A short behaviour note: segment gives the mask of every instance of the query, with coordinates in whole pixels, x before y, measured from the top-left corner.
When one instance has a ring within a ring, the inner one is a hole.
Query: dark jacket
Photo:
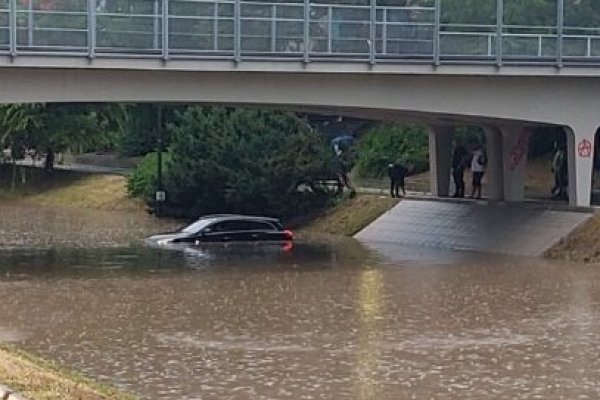
[[[391,180],[398,181],[403,180],[406,176],[408,172],[407,168],[400,164],[396,163],[388,167],[388,173],[389,177]]]
[[[466,149],[462,146],[458,146],[454,151],[452,159],[452,168],[456,170],[463,170],[467,167],[469,160],[469,155]]]

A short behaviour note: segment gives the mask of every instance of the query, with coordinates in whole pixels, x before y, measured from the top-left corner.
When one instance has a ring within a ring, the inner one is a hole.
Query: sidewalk
[[[68,164],[55,164],[54,169],[96,174],[128,175],[133,170],[129,168],[112,167],[95,165],[85,164],[70,163]],[[40,168],[44,168],[44,160],[32,162],[29,158],[25,160],[20,160],[16,162],[17,165],[22,166]]]
[[[384,244],[435,248],[528,256],[539,256],[591,217],[591,212],[577,212],[547,209],[544,205],[524,206],[520,204],[489,204],[484,201],[452,201],[406,199],[397,205],[354,237],[365,243],[380,246]]]

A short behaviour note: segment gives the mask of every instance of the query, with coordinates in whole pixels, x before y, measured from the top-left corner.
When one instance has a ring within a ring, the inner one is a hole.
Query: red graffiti
[[[591,156],[592,150],[592,146],[591,142],[585,139],[583,139],[578,145],[578,153],[580,157],[585,158],[590,158]]]
[[[522,163],[521,162],[526,155],[528,150],[529,140],[529,134],[527,131],[523,131],[519,136],[518,140],[513,147],[510,154],[510,166],[511,170],[513,170]]]

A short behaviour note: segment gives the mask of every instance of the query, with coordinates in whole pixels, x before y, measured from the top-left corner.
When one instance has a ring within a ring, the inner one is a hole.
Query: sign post
[[[156,114],[156,129],[157,151],[157,183],[155,197],[155,215],[160,217],[162,203],[166,202],[166,194],[163,189],[162,178],[162,145],[163,147],[162,138],[162,105],[157,105]]]

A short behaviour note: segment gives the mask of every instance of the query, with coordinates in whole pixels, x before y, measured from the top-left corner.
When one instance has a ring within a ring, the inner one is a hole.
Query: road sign
[[[589,140],[584,139],[579,143],[578,148],[578,153],[580,157],[585,158],[589,158],[591,157],[592,149],[592,144]]]
[[[156,201],[159,202],[165,202],[166,200],[166,192],[164,191],[156,191],[155,196]]]

